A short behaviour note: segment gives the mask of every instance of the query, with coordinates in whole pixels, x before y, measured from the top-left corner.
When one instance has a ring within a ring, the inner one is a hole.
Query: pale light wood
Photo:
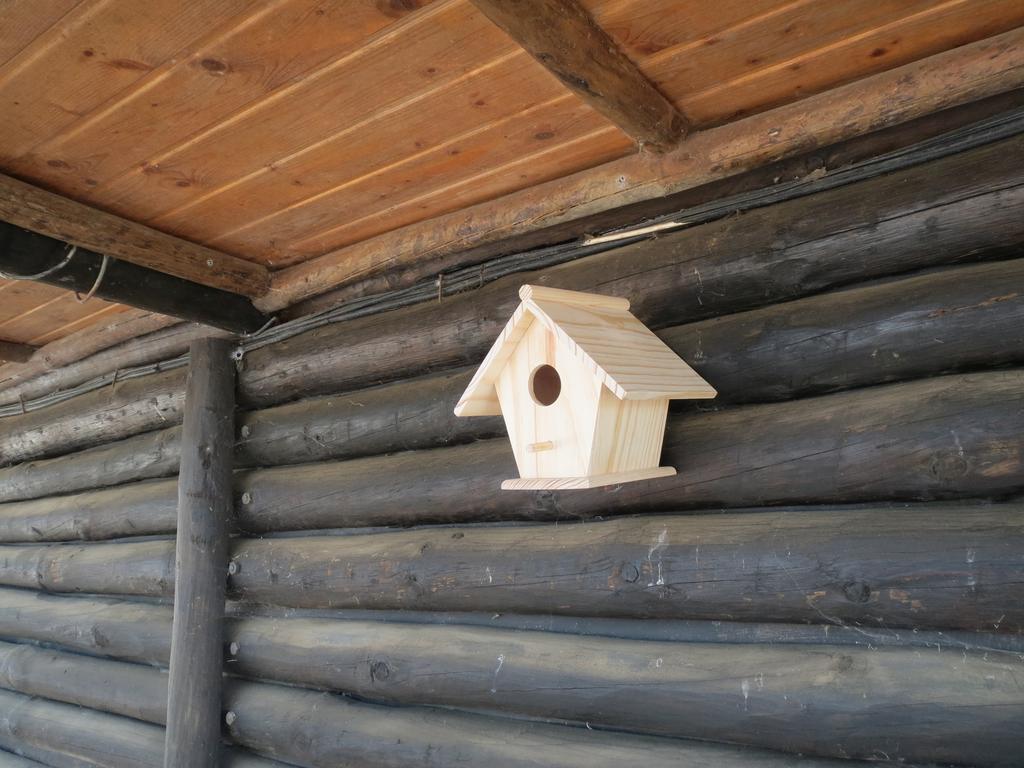
[[[666,151],[680,142],[687,131],[688,122],[675,106],[658,91],[608,35],[575,0],[473,0],[474,5],[554,75],[571,91],[637,141],[657,151]]]
[[[456,415],[503,415],[521,477],[563,488],[593,487],[594,478],[612,478],[596,483],[602,485],[649,477],[646,473],[670,469],[658,468],[669,402],[673,398],[714,398],[716,391],[629,312],[627,299],[528,285],[518,291],[522,300],[470,382],[455,409]],[[539,371],[553,367],[556,380],[548,373],[546,387],[534,387]]]
[[[658,467],[653,469],[640,470],[587,477],[549,478],[527,478],[509,479],[502,482],[501,486],[502,490],[578,490],[595,488],[605,486],[673,476],[677,473],[673,467]]]
[[[265,267],[167,234],[46,191],[0,173],[0,220],[85,248],[203,285],[252,297],[263,295],[269,286],[269,272]]]

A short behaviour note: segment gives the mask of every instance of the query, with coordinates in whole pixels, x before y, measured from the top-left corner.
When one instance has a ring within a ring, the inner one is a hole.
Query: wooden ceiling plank
[[[430,188],[419,195],[387,208],[369,213],[358,219],[346,222],[318,236],[301,242],[292,247],[293,258],[304,260],[323,252],[323,243],[338,243],[340,248],[377,236],[390,230],[439,216],[564,176],[577,170],[629,155],[629,145],[617,128],[609,126],[567,142],[520,157],[504,165],[488,168],[443,186]]]
[[[237,113],[335,57],[347,55],[374,33],[391,24],[408,10],[383,10],[374,3],[325,3],[321,0],[278,0],[254,5],[252,14],[236,17],[190,47],[187,54],[165,63],[159,77],[150,78],[144,87],[133,88],[35,148],[33,152],[10,163],[9,171],[60,190],[64,194],[86,201],[102,189],[104,183],[129,169],[145,166],[150,157]],[[179,179],[176,184],[192,185],[193,179]]]
[[[575,0],[473,0],[474,5],[563,83],[570,90],[643,146],[658,152],[664,152],[676,146],[686,134],[689,122],[678,110],[637,68],[608,35]]]
[[[717,0],[713,3],[688,0],[580,0],[581,5],[591,14],[597,24],[609,34],[625,54],[638,63],[669,50],[698,52],[721,43],[722,35],[737,26],[762,24],[766,18],[798,3],[802,5],[810,0]]]
[[[497,123],[452,142],[346,184],[235,233],[215,241],[221,248],[256,253],[265,243],[277,243],[272,254],[275,267],[323,253],[338,242],[337,231],[369,217],[377,228],[390,226],[391,212],[437,190],[448,189],[467,179],[500,174],[505,167],[515,162],[522,170],[504,172],[504,186],[498,194],[581,169],[581,151],[569,151],[569,146],[601,130],[602,136],[600,154],[603,159],[627,154],[633,146],[626,137],[579,100],[568,97]],[[496,195],[492,186],[474,188],[476,202]],[[344,221],[339,223],[338,211],[345,211]],[[533,167],[525,158],[543,166]],[[443,203],[449,207],[454,197]],[[609,145],[615,154],[607,154]]]
[[[898,66],[1014,29],[1024,23],[1024,5],[1016,0],[998,0],[994,2],[970,3],[947,3],[885,23],[833,43],[810,49],[792,58],[780,61],[684,97],[682,102],[698,123],[715,124],[734,119]]]
[[[78,318],[68,318],[66,322],[56,327],[46,329],[39,335],[29,339],[29,343],[35,346],[40,347],[83,329],[93,327],[109,316],[121,314],[129,310],[128,306],[95,299],[91,299],[88,303],[89,312]]]
[[[420,92],[391,110],[385,110],[290,157],[259,168],[230,184],[191,200],[153,220],[156,225],[217,247],[230,241],[232,233],[248,228],[262,227],[296,207],[356,183],[363,178],[457,144],[464,139],[533,112],[539,105],[576,99],[547,75],[523,88],[522,66],[528,55],[517,50],[468,76]],[[444,119],[439,119],[440,104],[444,109]]]
[[[82,2],[7,64],[0,74],[0,134],[3,138],[3,154],[7,157],[19,157],[118,94],[144,79],[194,39],[229,16],[249,9],[248,0],[218,0],[214,2],[182,2],[178,0],[109,0],[105,2]]]
[[[0,220],[84,248],[200,284],[252,297],[261,295],[268,288],[269,276],[265,267],[181,239],[51,193],[7,176],[0,175]]]
[[[418,224],[399,229],[275,273],[269,294],[256,302],[262,310],[276,310],[340,285],[419,261],[428,269],[432,259],[581,218],[609,209],[668,195],[733,175],[820,146],[907,121],[926,114],[1024,86],[1024,29],[1019,29],[866,78],[816,96],[691,136],[683,149],[662,156],[638,154]]]
[[[3,5],[3,33],[0,37],[0,68],[26,48],[40,35],[58,23],[72,9],[78,4],[81,0],[22,0],[15,2],[8,2]]]
[[[37,348],[30,345],[7,341],[0,340],[0,362],[17,363],[24,363],[30,360]]]
[[[130,211],[133,218],[146,222],[263,167],[272,167],[323,142],[378,113],[393,108],[430,87],[479,71],[490,61],[514,50],[503,34],[462,0],[431,5],[389,26],[352,54],[335,60],[229,120],[225,120],[150,159],[151,165],[144,170],[136,169],[109,182],[94,200],[107,210]],[[531,76],[528,67],[539,67],[526,59],[522,75],[527,82]],[[444,105],[432,106],[438,116],[443,115]],[[177,186],[182,179],[191,182],[189,187]]]

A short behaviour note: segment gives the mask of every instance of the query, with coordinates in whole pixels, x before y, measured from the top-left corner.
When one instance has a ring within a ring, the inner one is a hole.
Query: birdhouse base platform
[[[654,468],[592,476],[561,478],[523,478],[511,479],[503,481],[501,486],[502,490],[558,490],[587,489],[676,475],[676,470],[672,467],[658,467]]]

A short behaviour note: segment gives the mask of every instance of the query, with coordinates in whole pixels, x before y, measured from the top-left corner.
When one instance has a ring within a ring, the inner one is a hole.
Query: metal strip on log
[[[220,739],[223,622],[228,545],[228,522],[232,515],[232,461],[234,434],[235,369],[230,356],[230,344],[224,339],[202,339],[191,344],[186,402],[181,442],[182,454],[178,493],[174,615],[168,693],[167,735],[164,768],[216,768]]]

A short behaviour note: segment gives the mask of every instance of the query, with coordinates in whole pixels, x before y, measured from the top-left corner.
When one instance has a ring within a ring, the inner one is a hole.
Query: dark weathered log
[[[167,665],[170,657],[172,610],[170,606],[106,598],[70,598],[17,589],[0,588],[0,637],[54,644],[76,651],[96,655],[110,655],[124,660],[142,663]]]
[[[477,527],[339,536],[235,540],[230,591],[238,599],[299,608],[352,608],[535,613],[642,618],[851,623],[872,627],[952,628],[1011,631],[1024,630],[1024,586],[1016,556],[1024,544],[1024,506],[1012,504],[992,508],[937,505],[914,508],[800,510],[722,515],[625,518],[570,526]],[[59,591],[161,596],[171,591],[166,574],[174,547],[168,542],[6,547],[0,560],[0,583]],[[522,552],[530,552],[528,572],[524,571]]]
[[[660,336],[718,387],[720,403],[780,399],[985,365],[989,366],[1024,361],[1024,259],[959,268],[866,287],[855,288],[664,330]],[[393,384],[254,411],[241,416],[235,463],[241,466],[290,464],[434,447],[504,434],[501,418],[461,419],[454,416],[451,407],[465,387],[473,368]],[[55,494],[173,474],[177,468],[180,428],[174,427],[54,459],[31,462],[0,470],[0,500]]]
[[[184,399],[185,370],[181,368],[126,381],[26,414],[3,418],[0,434],[0,466],[33,458],[69,452],[142,432],[174,425],[180,422]]]
[[[881,749],[894,759],[961,762],[969,754],[972,764],[999,764],[1024,737],[1023,731],[1004,728],[1024,715],[1024,696],[1015,682],[1022,663],[1019,654],[983,648],[969,654],[949,645],[945,654],[904,648],[780,645],[651,642],[496,629],[300,619],[249,619],[233,621],[226,636],[234,649],[229,665],[232,673],[353,694],[383,703],[440,705],[512,715],[566,720],[645,734],[732,742],[814,754],[870,757]],[[166,678],[143,667],[0,643],[0,687],[162,723]]]
[[[135,366],[172,359],[186,352],[191,341],[197,338],[215,336],[233,336],[227,332],[194,323],[183,323],[161,315],[147,314],[132,323],[123,324],[126,334],[134,331],[134,336],[87,356],[70,359],[70,353],[62,353],[57,344],[44,346],[36,357],[50,358],[47,363],[33,361],[29,366],[22,366],[34,370],[35,376],[11,376],[0,380],[0,404],[16,403],[20,399],[27,400],[76,386],[91,379]],[[88,340],[80,339],[79,344],[88,347]],[[169,326],[152,331],[152,327],[161,325]]]
[[[235,371],[229,342],[222,339],[201,339],[191,345],[186,401],[181,440],[181,466],[178,481],[178,495],[174,610],[167,710],[167,738],[164,768],[216,768],[220,741],[220,730],[223,627],[229,524],[233,509],[232,484]]]
[[[270,637],[279,620],[286,618],[288,631],[318,633],[336,625],[339,639],[357,627],[363,627],[371,639],[383,621],[406,626],[414,638],[418,626],[474,627],[512,632],[526,631],[572,636],[619,638],[634,643],[643,641],[682,643],[819,645],[877,647],[926,648],[936,652],[1024,653],[1022,637],[1008,633],[911,630],[832,625],[682,620],[641,620],[505,614],[351,610],[309,611],[294,609],[257,610],[251,605],[233,605],[225,637],[246,636],[250,667],[256,671],[262,653],[259,637]],[[96,597],[57,596],[0,587],[0,637],[50,644],[87,654],[166,666],[169,660],[171,609],[164,605]],[[260,677],[285,682],[301,682],[306,676],[293,680],[285,675],[289,667],[276,663],[255,673]],[[322,647],[332,649],[344,658],[345,646],[335,644]],[[304,646],[287,649],[286,654],[302,654]]]
[[[228,725],[236,742],[305,766],[332,766],[358,757],[358,765],[379,766],[405,765],[418,755],[426,755],[416,765],[480,764],[476,757],[500,761],[500,765],[536,766],[541,755],[548,766],[584,766],[584,756],[599,766],[615,766],[618,759],[632,764],[648,751],[654,765],[677,765],[686,760],[723,760],[725,765],[788,765],[793,758],[725,747],[516,721],[426,709],[393,709],[354,703],[333,696],[264,684],[231,681],[225,686],[226,704],[233,715]],[[2,686],[33,695],[42,695],[115,713],[133,715],[159,724],[163,719],[159,695],[167,683],[159,671],[120,662],[106,661],[0,643],[0,657],[11,666],[2,679]],[[972,679],[983,672],[1000,682],[988,686],[1002,690],[1007,675],[1003,663],[973,662],[964,676]],[[288,728],[294,718],[309,719],[308,728],[319,735],[313,739],[298,738]],[[641,663],[656,671],[644,677],[663,678],[655,657],[644,657]],[[623,704],[629,709],[644,686],[636,685],[633,692],[623,690]],[[836,667],[836,659],[823,655],[819,667]],[[769,702],[781,694],[754,696],[754,702]],[[444,760],[434,753],[440,742],[446,743]],[[282,708],[273,714],[265,707],[268,700]],[[1013,710],[1013,697],[1005,694],[1007,710]],[[501,733],[518,733],[519,739],[500,738]],[[387,735],[393,731],[403,735],[395,742]],[[680,676],[699,680],[700,672]],[[552,752],[537,751],[545,743]],[[437,728],[431,737],[427,725]],[[607,681],[611,689],[620,681]],[[58,672],[63,679],[58,682],[53,679]],[[348,756],[337,750],[350,749]],[[962,694],[964,704],[971,696]]]
[[[1024,580],[1017,561],[1024,542],[1024,506],[1016,505],[987,510],[940,507],[898,511],[793,512],[685,517],[624,518],[586,525],[421,530],[359,536],[240,540],[232,553],[239,570],[231,579],[232,592],[252,601],[290,606],[556,613],[581,615],[742,620],[821,621],[881,626],[1024,630]]]
[[[1024,259],[952,269],[866,287],[859,287],[664,330],[659,335],[718,388],[718,402],[743,402],[793,398],[819,392],[978,367],[1024,361]],[[255,411],[241,416],[235,463],[241,466],[288,464],[372,455],[469,441],[505,433],[501,418],[461,419],[454,416],[452,406],[466,386],[473,368]],[[31,462],[0,470],[0,501],[69,492],[173,474],[177,468],[179,428],[174,427],[54,459]]]
[[[0,403],[17,402],[19,398],[35,396],[21,393],[20,387],[56,369],[71,367],[89,357],[126,342],[133,343],[148,334],[181,323],[177,319],[133,309],[129,309],[111,318],[109,323],[101,326],[89,326],[45,345],[31,362],[22,365],[0,364]],[[48,388],[37,394],[43,394],[52,390]],[[109,372],[112,368],[107,368],[99,373]],[[120,364],[115,362],[114,369]]]
[[[894,760],[960,762],[981,765],[1011,764],[1024,744],[1024,694],[1015,682],[1023,667],[1019,656],[920,652],[910,649],[860,649],[820,647],[651,643],[481,629],[370,625],[323,622],[312,628],[282,620],[256,634],[243,621],[232,635],[239,648],[235,672],[250,676],[278,664],[280,677],[300,684],[349,692],[365,699],[400,704],[427,704],[570,721],[640,733],[735,743],[826,756],[874,758],[881,751]]]
[[[678,467],[676,478],[601,490],[558,494],[498,492],[499,483],[517,472],[506,439],[391,456],[248,471],[236,475],[236,512],[239,524],[249,532],[504,519],[546,520],[603,514],[793,503],[833,503],[1005,496],[1024,490],[1021,419],[1018,402],[1024,394],[1024,372],[1003,371],[897,384],[779,404],[748,406],[729,411],[676,415],[669,419],[663,463]],[[173,484],[152,482],[90,494],[0,506],[0,539],[9,542],[113,537],[173,531]],[[270,439],[258,450],[274,450]],[[88,520],[77,511],[79,506],[89,511]],[[320,426],[328,416],[319,410]]]
[[[180,456],[180,426],[149,432],[63,456],[26,462],[0,469],[0,502],[4,502],[53,496],[124,484],[154,478],[167,477],[177,474]],[[16,508],[0,506],[0,531],[9,513],[13,514]],[[53,498],[49,500],[52,506],[75,503],[72,499]]]
[[[952,371],[1024,362],[1024,259],[955,268],[822,295],[663,330],[659,336],[718,389],[718,402],[757,402],[792,399],[813,394],[911,378],[926,377]]]
[[[163,764],[164,728],[124,717],[82,708],[72,705],[34,698],[13,691],[0,690],[0,746],[18,747],[22,744],[83,760],[77,764],[105,768],[160,768]],[[224,749],[221,756],[221,768],[286,768],[284,764],[236,749]]]
[[[1000,496],[1024,490],[1024,435],[1020,405],[1024,392],[1024,372],[1010,371],[956,376],[872,388],[791,402],[669,417],[662,463],[679,469],[676,477],[604,489],[568,492],[498,492],[501,481],[517,475],[507,440],[483,441],[475,444],[374,458],[245,472],[236,477],[239,523],[250,532],[499,519],[552,519],[613,513],[797,503],[834,503]]]
[[[1019,137],[906,171],[725,219],[535,273],[513,275],[462,296],[322,328],[249,354],[240,381],[243,398],[253,404],[266,404],[292,398],[341,391],[423,372],[479,362],[518,302],[517,287],[526,282],[628,297],[639,319],[658,328],[771,304],[854,282],[974,258],[985,249],[999,249],[1024,241],[1024,224],[1017,212],[1024,198],[1023,171],[1004,158],[1024,150],[1024,138]]]

